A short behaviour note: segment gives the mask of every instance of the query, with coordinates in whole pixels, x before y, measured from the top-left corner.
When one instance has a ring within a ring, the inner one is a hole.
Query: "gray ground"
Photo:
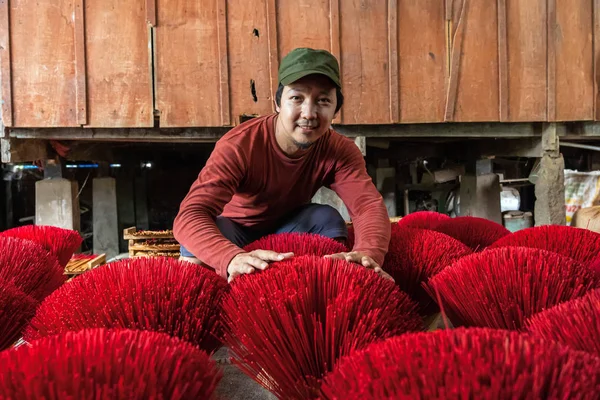
[[[223,369],[224,373],[216,392],[216,397],[221,400],[276,400],[276,397],[261,386],[230,363],[229,358],[230,358],[228,349],[222,346],[212,357],[218,362],[218,366]]]

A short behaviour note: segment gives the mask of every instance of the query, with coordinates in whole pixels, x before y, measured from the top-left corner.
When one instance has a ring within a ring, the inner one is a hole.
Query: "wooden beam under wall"
[[[509,97],[508,70],[507,17],[506,0],[497,0],[498,26],[498,50],[499,72],[499,119],[502,123],[508,120],[508,115]]]
[[[400,118],[399,114],[400,109],[399,100],[399,73],[398,50],[398,11],[397,0],[388,0],[388,49],[389,81],[389,91],[390,123],[396,123],[400,122]]]
[[[231,121],[230,110],[231,108],[229,90],[229,76],[228,72],[229,66],[228,58],[227,29],[226,0],[217,0],[217,13],[218,43],[219,65],[220,89],[220,104],[221,122],[223,126],[231,126]]]
[[[278,85],[278,72],[279,66],[278,43],[277,22],[276,9],[276,0],[265,0],[266,9],[268,38],[269,58],[269,65],[271,85],[271,92],[272,106],[274,111],[275,95]]]
[[[556,0],[548,0],[547,21],[547,103],[547,121],[556,121]]]
[[[331,52],[337,59],[339,63],[340,73],[340,80],[342,75],[341,52],[341,44],[340,27],[339,0],[330,0],[330,46]],[[333,121],[333,123],[343,123],[343,111],[341,108],[337,116]]]
[[[32,162],[38,160],[44,160],[49,158],[47,140],[39,139],[26,139],[4,138],[0,140],[0,159],[2,163]]]
[[[594,77],[594,120],[600,120],[600,0],[593,0],[593,55]]]
[[[12,84],[11,61],[10,30],[10,23],[9,0],[0,0],[0,74],[2,94],[2,122],[5,127],[13,127],[12,97]],[[4,136],[3,131],[0,136]]]
[[[75,0],[74,5],[74,27],[75,63],[76,85],[76,104],[77,108],[76,113],[77,123],[83,125],[87,124],[87,99],[86,76],[85,34],[85,25],[84,0]]]

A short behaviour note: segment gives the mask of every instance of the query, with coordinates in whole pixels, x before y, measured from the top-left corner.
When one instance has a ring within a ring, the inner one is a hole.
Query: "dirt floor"
[[[224,400],[276,400],[276,397],[261,386],[230,363],[230,356],[227,347],[222,347],[212,356],[218,362],[218,366],[223,369],[224,374],[216,393],[217,398]]]

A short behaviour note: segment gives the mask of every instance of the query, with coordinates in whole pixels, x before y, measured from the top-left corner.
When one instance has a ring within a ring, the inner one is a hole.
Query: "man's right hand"
[[[293,257],[294,253],[280,253],[268,250],[255,250],[250,252],[242,253],[237,254],[230,262],[227,269],[228,275],[228,282],[230,282],[239,275],[253,273],[256,269],[263,270],[269,267],[269,262],[276,261],[281,261],[285,259]]]

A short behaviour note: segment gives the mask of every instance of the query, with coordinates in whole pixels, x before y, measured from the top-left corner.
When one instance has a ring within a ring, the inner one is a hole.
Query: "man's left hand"
[[[354,251],[352,252],[345,252],[328,255],[324,256],[327,258],[341,259],[349,262],[353,262],[361,265],[367,268],[373,269],[378,274],[383,278],[388,279],[395,282],[391,275],[385,272],[371,257],[364,254],[364,253]]]

